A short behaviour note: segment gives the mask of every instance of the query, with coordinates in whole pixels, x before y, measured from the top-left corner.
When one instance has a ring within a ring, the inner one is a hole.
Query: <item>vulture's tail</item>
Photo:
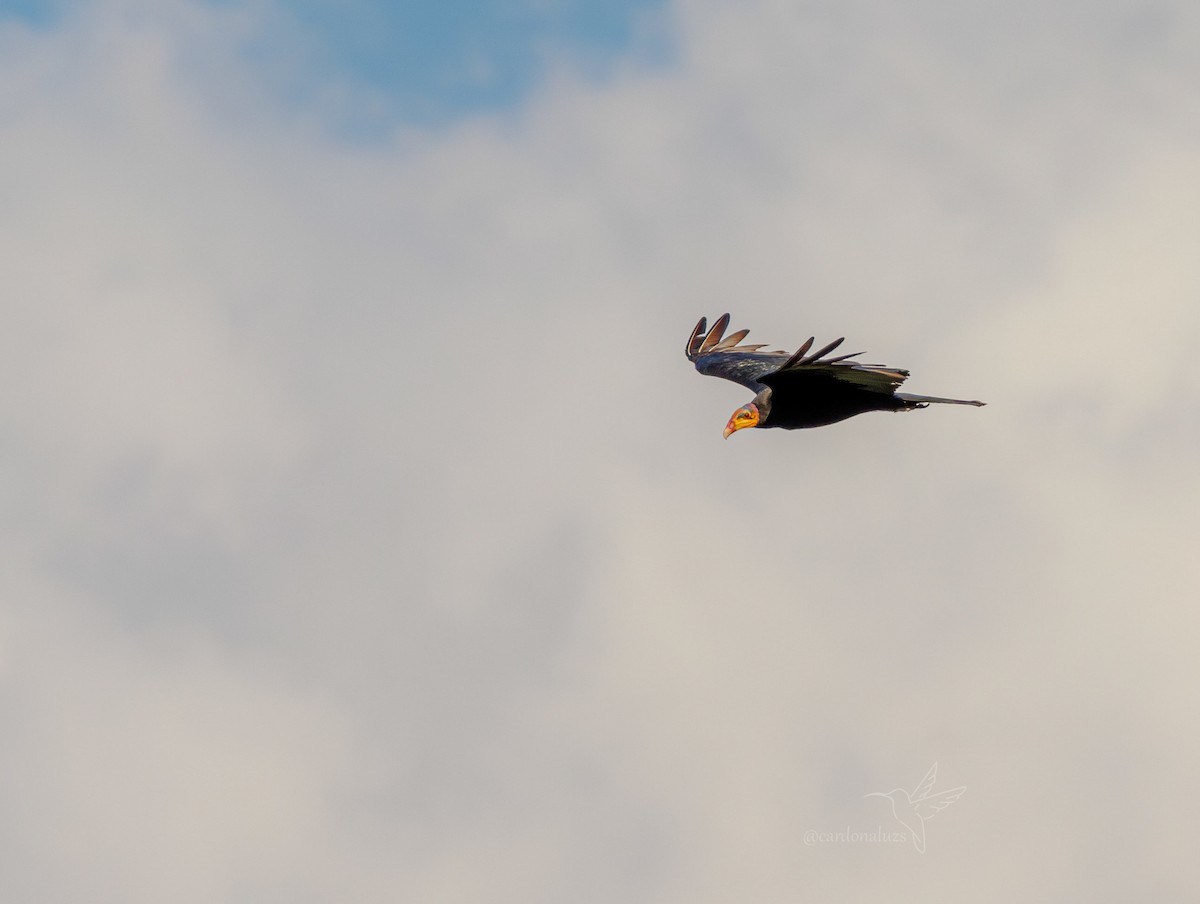
[[[976,400],[963,400],[919,395],[904,393],[896,393],[895,397],[912,404],[912,408],[924,407],[930,403],[940,403],[962,405],[981,407],[987,403]]]

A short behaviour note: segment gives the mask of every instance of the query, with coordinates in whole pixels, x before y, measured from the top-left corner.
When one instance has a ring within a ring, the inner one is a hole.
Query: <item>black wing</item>
[[[887,395],[894,393],[909,375],[909,371],[888,366],[845,361],[849,356],[822,359],[824,355],[837,348],[844,340],[840,338],[814,353],[806,356],[811,339],[780,367],[762,377],[760,381],[775,393],[787,392],[808,395],[821,392],[823,388],[844,390],[851,387]]]
[[[800,380],[807,384],[829,380],[859,385],[869,390],[890,393],[907,377],[907,372],[878,365],[867,365],[847,361],[860,353],[823,358],[845,341],[840,338],[812,354],[807,354],[815,339],[810,337],[793,355],[783,351],[760,352],[764,345],[739,345],[749,330],[741,330],[722,338],[729,321],[729,314],[720,316],[706,335],[707,319],[702,317],[692,332],[686,347],[686,354],[700,373],[720,377],[743,385],[757,393],[767,386],[788,385]]]

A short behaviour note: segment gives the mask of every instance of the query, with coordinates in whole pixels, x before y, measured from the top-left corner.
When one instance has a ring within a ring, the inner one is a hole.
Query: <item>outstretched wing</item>
[[[741,345],[749,330],[740,330],[725,337],[724,332],[729,323],[729,314],[724,314],[706,332],[707,322],[703,316],[692,332],[686,347],[687,356],[702,374],[720,377],[743,385],[757,393],[765,387],[803,392],[819,392],[823,385],[855,386],[890,395],[907,377],[909,372],[880,365],[871,365],[848,361],[861,353],[844,354],[831,358],[824,357],[845,341],[840,338],[816,352],[809,354],[815,338],[809,338],[793,355],[781,350],[762,352],[764,344]]]
[[[730,322],[729,314],[724,314],[716,320],[711,329],[706,332],[707,320],[701,317],[688,340],[685,353],[700,373],[733,381],[757,392],[763,389],[762,377],[775,371],[787,360],[788,353],[783,350],[760,352],[766,346],[762,344],[740,345],[741,341],[748,335],[749,330],[739,330],[725,337],[724,332]]]
[[[826,391],[844,390],[852,387],[891,396],[909,375],[909,371],[880,365],[847,361],[861,353],[828,358],[824,357],[840,346],[844,339],[840,337],[814,353],[807,353],[813,342],[811,337],[781,366],[760,378],[760,382],[770,387],[775,392],[809,396]]]

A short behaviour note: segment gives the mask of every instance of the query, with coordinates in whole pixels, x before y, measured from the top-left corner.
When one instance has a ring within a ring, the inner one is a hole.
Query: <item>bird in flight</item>
[[[724,430],[725,439],[739,429],[754,427],[808,428],[829,425],[869,411],[909,411],[927,407],[931,403],[983,406],[984,402],[915,395],[896,391],[909,375],[907,370],[850,361],[861,353],[825,357],[843,343],[842,337],[810,354],[814,339],[810,338],[795,352],[763,351],[765,344],[740,345],[749,332],[743,329],[724,336],[730,317],[725,313],[708,330],[706,318],[700,318],[688,341],[685,353],[701,374],[720,377],[740,384],[757,393],[752,401],[733,412]]]

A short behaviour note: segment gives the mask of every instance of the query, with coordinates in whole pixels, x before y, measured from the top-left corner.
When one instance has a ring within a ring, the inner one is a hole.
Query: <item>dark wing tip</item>
[[[719,317],[707,334],[700,346],[700,355],[710,351],[720,342],[727,327],[730,321],[730,315],[727,312]]]
[[[812,354],[807,354],[814,342],[814,338],[810,337],[787,361],[780,370],[785,370],[817,363],[834,363],[861,353],[843,356],[827,361],[819,360],[825,355],[839,347],[844,341],[844,337],[840,337]]]
[[[809,356],[806,363],[816,363],[825,355],[837,348],[844,342],[844,337],[840,337],[827,345],[818,351]]]
[[[689,359],[696,357],[699,352],[700,337],[704,334],[707,324],[706,317],[702,316],[697,323],[692,332],[685,348],[685,353]]]
[[[790,368],[799,364],[803,361],[805,355],[814,342],[816,337],[811,337],[806,340],[786,362],[782,365],[781,370]]]

